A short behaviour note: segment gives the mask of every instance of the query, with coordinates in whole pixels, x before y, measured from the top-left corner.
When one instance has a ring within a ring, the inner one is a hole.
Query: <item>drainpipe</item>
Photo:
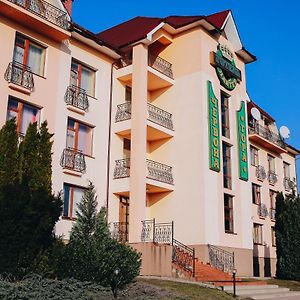
[[[109,128],[108,137],[107,156],[107,180],[106,199],[106,220],[108,223],[109,200],[110,180],[110,168],[111,150],[110,152],[111,144],[111,137],[112,117],[112,112],[113,84],[113,75],[114,65],[118,62],[113,62],[111,66],[111,70],[110,87],[109,109]]]

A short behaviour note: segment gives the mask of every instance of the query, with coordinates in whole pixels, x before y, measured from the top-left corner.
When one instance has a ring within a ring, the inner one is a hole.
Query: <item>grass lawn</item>
[[[278,279],[271,279],[266,281],[268,284],[272,284],[277,285],[281,287],[286,287],[290,289],[292,291],[300,291],[300,281],[281,280]]]
[[[174,298],[169,296],[168,299],[181,299],[214,300],[222,299],[225,300],[237,299],[226,293],[216,289],[207,288],[192,284],[175,282],[171,281],[167,281],[155,279],[144,279],[142,278],[137,281],[141,282],[156,286],[157,287],[162,288],[169,291],[174,294]],[[166,299],[168,298],[159,298],[162,299]]]

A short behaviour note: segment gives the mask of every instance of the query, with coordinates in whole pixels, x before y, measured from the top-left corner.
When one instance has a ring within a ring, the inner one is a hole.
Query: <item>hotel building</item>
[[[154,18],[138,17],[99,33],[94,34],[71,21],[72,0],[0,0],[0,40],[3,46],[0,70],[3,75],[0,80],[0,126],[9,118],[15,117],[21,141],[29,123],[48,121],[50,131],[54,133],[53,156],[53,191],[64,190],[64,203],[63,214],[56,227],[56,233],[67,238],[75,217],[76,205],[80,199],[89,180],[93,182],[97,190],[99,206],[106,206],[112,235],[121,242],[127,242],[143,254],[142,274],[174,276],[194,276],[199,280],[207,281],[215,278],[199,276],[201,268],[221,269],[224,276],[236,267],[239,276],[266,276],[275,274],[276,250],[274,235],[274,219],[275,198],[278,191],[289,193],[296,189],[296,174],[295,159],[299,151],[285,143],[279,134],[275,120],[247,97],[245,65],[257,60],[242,44],[231,11],[226,11],[207,16]],[[253,117],[253,108],[259,112],[259,119]]]

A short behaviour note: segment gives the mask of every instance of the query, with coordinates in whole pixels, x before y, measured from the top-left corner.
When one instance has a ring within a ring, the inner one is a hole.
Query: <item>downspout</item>
[[[107,180],[106,199],[106,221],[108,222],[109,199],[110,181],[110,168],[111,150],[110,152],[111,144],[111,137],[112,117],[112,110],[113,90],[113,75],[114,65],[118,62],[113,62],[111,66],[111,70],[110,87],[109,109],[109,128],[107,152]]]

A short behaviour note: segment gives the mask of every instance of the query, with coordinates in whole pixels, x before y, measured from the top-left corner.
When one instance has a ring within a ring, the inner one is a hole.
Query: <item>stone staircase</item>
[[[244,285],[240,285],[236,287],[236,295],[242,298],[248,298],[256,300],[262,299],[283,300],[299,300],[300,298],[300,291],[297,292],[291,291],[287,288],[280,287],[277,285],[269,285],[263,284],[265,285],[249,285],[251,286]],[[223,290],[229,293],[233,293],[233,287],[231,286],[225,286],[224,285]]]

